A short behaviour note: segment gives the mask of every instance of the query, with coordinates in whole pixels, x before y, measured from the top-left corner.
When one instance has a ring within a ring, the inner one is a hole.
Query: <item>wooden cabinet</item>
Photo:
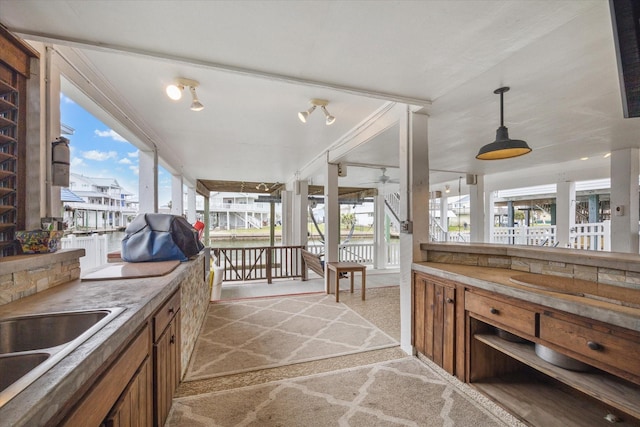
[[[150,358],[146,358],[136,374],[114,406],[108,416],[103,423],[103,427],[140,427],[151,426],[153,422],[152,405],[152,367]]]
[[[467,339],[467,379],[478,389],[500,403],[521,419],[533,426],[561,426],[606,425],[603,417],[609,413],[622,426],[636,425],[640,419],[640,363],[640,333],[516,299],[472,288],[466,291],[465,304],[468,318]],[[535,351],[536,343],[556,351],[559,357],[568,356],[593,366],[588,372],[578,372],[562,368],[539,358]],[[494,327],[504,329],[518,337],[506,339],[497,336]],[[559,406],[553,402],[563,402]]]
[[[120,426],[134,425],[139,426],[150,426],[152,421],[151,414],[151,402],[148,392],[151,388],[151,376],[149,372],[150,329],[146,323],[142,330],[134,336],[130,342],[117,358],[100,376],[83,395],[81,400],[69,411],[60,424],[64,426],[76,426],[81,427],[101,425],[106,418],[114,415],[114,419],[123,420],[123,424],[112,424]],[[135,419],[126,416],[127,412],[131,412],[131,404],[135,405]],[[121,416],[115,417],[115,413],[120,411]],[[138,423],[141,419],[145,423]]]
[[[180,306],[180,291],[177,291],[158,311],[153,318],[154,332],[153,357],[154,361],[154,425],[162,426],[165,422],[171,407],[173,397],[180,380],[181,369],[180,358],[180,323],[181,319]]]
[[[545,341],[547,345],[552,346],[572,357],[599,368],[618,375],[640,384],[640,337],[625,330],[601,323],[576,317],[567,317],[557,313],[546,312],[540,316],[540,338]]]
[[[480,319],[492,325],[519,335],[529,337],[534,337],[536,329],[536,312],[511,302],[503,298],[490,297],[469,291],[465,293],[465,309],[475,317]]]
[[[413,282],[414,302],[413,333],[414,345],[419,352],[431,359],[449,373],[456,375],[456,287],[454,283],[427,275],[415,273]]]

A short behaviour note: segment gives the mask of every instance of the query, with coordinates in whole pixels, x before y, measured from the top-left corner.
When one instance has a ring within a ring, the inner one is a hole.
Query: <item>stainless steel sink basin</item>
[[[7,389],[12,384],[31,371],[51,356],[49,353],[28,353],[24,354],[19,354],[0,356],[0,372],[3,374],[0,377],[0,391]]]
[[[125,310],[119,307],[101,309],[63,312],[42,313],[10,318],[0,318],[0,407],[14,397],[85,341]]]
[[[105,318],[111,312],[107,310],[94,310],[96,311],[76,312],[52,313],[21,317],[4,320],[0,320],[0,354],[19,352],[54,347],[72,341]]]

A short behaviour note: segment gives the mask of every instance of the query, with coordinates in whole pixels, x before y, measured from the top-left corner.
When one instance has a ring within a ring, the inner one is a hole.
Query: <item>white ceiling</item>
[[[198,179],[270,182],[287,182],[297,174],[322,185],[322,164],[329,148],[344,153],[336,161],[386,167],[388,176],[398,177],[398,126],[387,115],[376,122],[383,110],[397,111],[402,103],[424,108],[429,114],[429,151],[432,188],[436,189],[466,173],[485,175],[485,185],[491,189],[555,182],[559,179],[593,179],[609,176],[609,160],[602,155],[617,148],[640,147],[640,121],[623,117],[609,4],[606,0],[556,1],[140,1],[0,0],[0,23],[25,39],[53,44],[71,84],[65,83],[62,89],[141,149],[156,144],[163,165],[193,183]],[[513,139],[525,139],[534,150],[531,154],[515,159],[485,162],[474,159],[480,147],[494,140],[499,121],[499,96],[492,92],[503,85],[512,87],[505,95],[505,123]],[[178,103],[167,99],[163,88],[179,76],[199,80],[198,94],[206,109],[200,112],[190,112],[188,93]],[[313,113],[305,125],[296,119],[297,112],[308,108],[310,98],[329,99],[328,110],[338,118],[332,126],[326,126],[321,110]],[[375,181],[381,174],[380,167],[351,167],[339,185],[355,185]],[[348,151],[353,136],[379,126],[368,142]]]

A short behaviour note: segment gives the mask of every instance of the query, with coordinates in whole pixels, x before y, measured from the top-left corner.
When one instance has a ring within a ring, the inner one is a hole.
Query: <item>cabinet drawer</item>
[[[471,315],[475,314],[481,317],[485,321],[496,326],[501,326],[509,328],[515,333],[519,332],[531,336],[535,336],[536,328],[536,312],[511,304],[499,299],[491,298],[471,292],[466,292],[465,297],[465,308]]]
[[[180,290],[179,292],[174,293],[156,313],[153,318],[153,324],[154,342],[156,342],[164,331],[180,308]]]
[[[545,315],[540,317],[540,338],[579,355],[584,362],[597,361],[613,367],[619,367],[626,371],[640,377],[640,342],[634,341],[615,335]]]

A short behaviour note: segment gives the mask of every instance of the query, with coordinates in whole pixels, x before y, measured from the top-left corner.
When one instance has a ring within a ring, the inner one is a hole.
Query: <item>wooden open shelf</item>
[[[602,371],[594,369],[588,372],[575,372],[558,367],[539,358],[535,353],[534,347],[530,344],[524,344],[507,341],[495,335],[485,334],[476,334],[473,338],[548,376],[596,400],[636,418],[633,425],[638,425],[640,418],[640,386],[634,384]],[[604,425],[610,424],[606,420]],[[482,383],[474,383],[475,386]],[[484,392],[484,387],[480,387]]]

